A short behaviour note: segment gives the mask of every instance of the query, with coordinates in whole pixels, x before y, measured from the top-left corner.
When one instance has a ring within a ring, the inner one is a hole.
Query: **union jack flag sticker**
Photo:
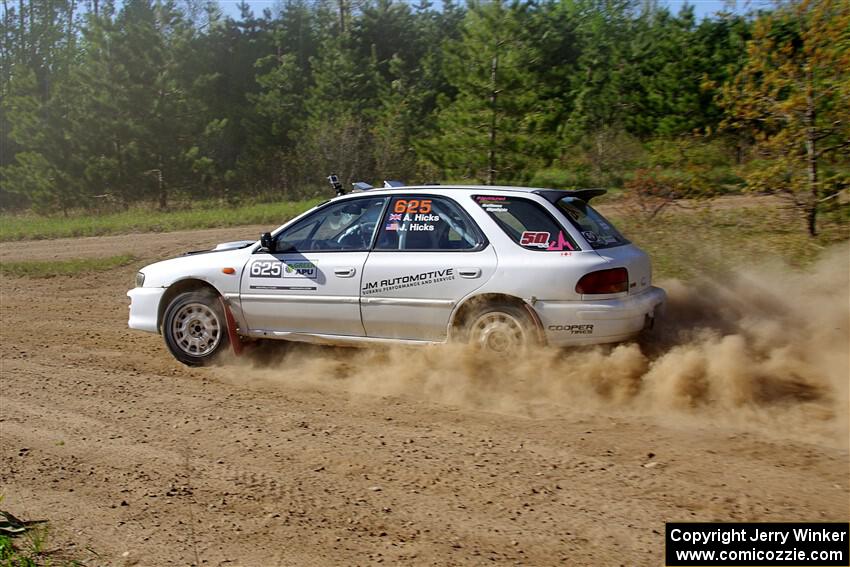
[[[400,214],[390,214],[389,217],[389,221],[401,221],[402,219],[402,215]]]

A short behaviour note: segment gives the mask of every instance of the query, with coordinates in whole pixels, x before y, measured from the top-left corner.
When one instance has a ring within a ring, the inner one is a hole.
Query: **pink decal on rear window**
[[[551,251],[574,250],[572,245],[565,237],[563,232],[558,232],[558,239],[557,243],[553,241],[549,243],[547,250]]]

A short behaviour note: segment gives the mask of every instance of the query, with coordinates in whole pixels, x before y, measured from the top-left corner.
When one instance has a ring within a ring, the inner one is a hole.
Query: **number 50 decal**
[[[272,277],[276,278],[282,276],[282,263],[275,261],[254,261],[250,267],[250,277]]]
[[[406,200],[400,199],[394,203],[394,213],[420,213],[425,214],[430,213],[432,209],[431,206],[432,201],[430,199],[420,200],[416,199]]]
[[[526,246],[542,248],[549,248],[549,243],[550,233],[547,232],[526,231],[522,233],[520,243],[522,246]]]

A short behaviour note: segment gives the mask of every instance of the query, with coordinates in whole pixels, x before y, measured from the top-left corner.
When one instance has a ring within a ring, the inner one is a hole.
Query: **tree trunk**
[[[806,125],[807,179],[811,196],[811,202],[807,211],[808,234],[813,237],[817,235],[816,219],[817,215],[817,207],[819,199],[815,125],[816,115],[814,96],[813,72],[810,63],[806,73],[807,84],[805,121]]]
[[[18,16],[19,20],[18,33],[18,49],[19,47],[18,57],[19,61],[22,65],[25,64],[24,54],[26,53],[28,48],[26,34],[26,21],[24,0],[19,0],[19,11]]]
[[[496,145],[497,123],[497,104],[498,94],[497,85],[499,57],[497,45],[497,51],[492,60],[491,67],[490,104],[491,116],[489,133],[488,160],[487,185],[495,185],[496,177]]]
[[[124,210],[129,209],[130,191],[126,184],[126,176],[124,170],[123,147],[121,139],[116,137],[113,142],[115,148],[118,165],[118,186],[120,193],[121,204]]]
[[[346,15],[346,11],[345,0],[339,0],[339,15],[340,35],[345,34],[346,28],[346,21],[345,23]]]
[[[69,58],[73,55],[76,37],[74,33],[75,29],[74,16],[76,5],[75,0],[71,0],[68,5],[67,18],[68,18],[67,41],[66,49],[68,50]]]
[[[161,154],[158,158],[158,168],[156,171],[157,179],[158,201],[159,211],[166,211],[168,204],[168,198],[166,186],[163,179],[162,160]]]

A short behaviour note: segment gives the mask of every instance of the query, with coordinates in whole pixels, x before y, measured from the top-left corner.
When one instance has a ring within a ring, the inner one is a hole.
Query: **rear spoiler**
[[[560,200],[567,197],[573,197],[588,202],[592,199],[607,193],[606,189],[597,188],[593,189],[566,190],[546,189],[536,190],[532,192],[541,196],[551,203],[555,204]]]

